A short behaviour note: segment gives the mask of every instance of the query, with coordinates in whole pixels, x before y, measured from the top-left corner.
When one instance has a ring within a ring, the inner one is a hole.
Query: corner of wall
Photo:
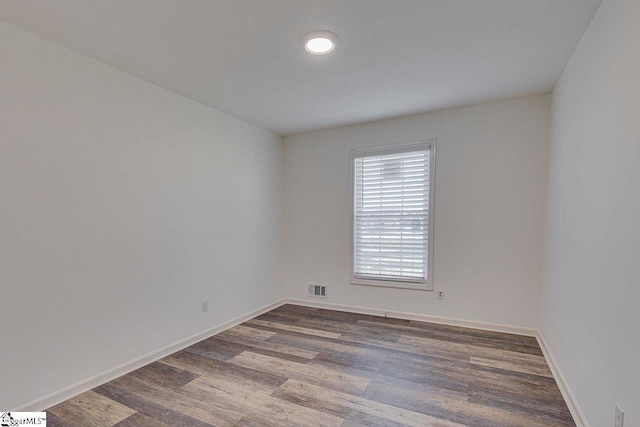
[[[570,387],[568,382],[561,370],[555,358],[551,352],[547,344],[541,331],[538,331],[536,338],[545,358],[554,378],[577,427],[590,427],[590,426],[573,392]]]

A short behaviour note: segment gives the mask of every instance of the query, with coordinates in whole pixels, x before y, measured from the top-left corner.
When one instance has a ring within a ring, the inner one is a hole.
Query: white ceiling
[[[552,89],[601,0],[167,0],[3,0],[0,4],[0,19],[149,81],[282,135],[542,92]],[[317,29],[330,30],[341,38],[333,54],[320,58],[306,54],[299,39],[308,32]]]

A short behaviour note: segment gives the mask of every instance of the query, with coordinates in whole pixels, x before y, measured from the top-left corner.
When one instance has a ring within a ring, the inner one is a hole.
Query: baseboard
[[[38,399],[32,401],[16,407],[14,411],[42,411],[81,393],[87,391],[196,343],[285,304],[290,304],[385,317],[420,321],[529,336],[535,336],[564,399],[578,427],[590,427],[567,381],[540,332],[529,328],[450,318],[412,313],[387,311],[389,310],[337,304],[313,300],[291,299],[282,299],[269,304],[203,331],[99,374]]]
[[[557,384],[566,403],[573,417],[577,427],[590,427],[590,426],[573,393],[566,379],[544,339],[543,336],[539,330],[536,338]]]
[[[179,341],[113,368],[43,397],[16,407],[13,411],[42,411],[81,393],[85,392],[169,355],[173,353],[219,333],[284,304],[286,300],[282,299],[266,305],[250,312],[186,338]]]
[[[308,300],[287,298],[285,303],[326,309],[393,318],[426,322],[491,331],[535,337],[537,336],[537,330],[530,328],[497,324],[491,323],[435,316],[403,312],[397,312],[381,309],[376,309],[363,307],[330,303],[309,298]]]

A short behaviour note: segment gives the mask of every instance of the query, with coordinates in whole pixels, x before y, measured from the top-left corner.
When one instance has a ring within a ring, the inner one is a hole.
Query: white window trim
[[[434,250],[435,198],[436,137],[424,140],[399,144],[363,148],[351,150],[350,163],[350,197],[351,233],[351,279],[350,284],[357,285],[428,291],[434,291]],[[374,155],[420,150],[425,149],[430,150],[429,172],[429,211],[428,236],[427,281],[397,280],[383,280],[356,278],[354,274],[355,239],[355,214],[354,210],[355,180],[355,159],[365,154]]]

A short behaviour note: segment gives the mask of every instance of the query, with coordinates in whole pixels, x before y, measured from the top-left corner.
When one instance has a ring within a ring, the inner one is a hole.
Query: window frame
[[[434,291],[434,256],[435,194],[436,162],[436,149],[437,143],[436,138],[422,140],[406,143],[352,149],[350,157],[350,197],[351,233],[350,237],[351,241],[350,247],[351,253],[351,285],[359,285],[403,289]],[[429,197],[428,212],[427,273],[427,280],[400,279],[396,280],[365,278],[355,277],[355,234],[356,230],[355,221],[355,162],[356,158],[415,151],[419,150],[429,150]]]

